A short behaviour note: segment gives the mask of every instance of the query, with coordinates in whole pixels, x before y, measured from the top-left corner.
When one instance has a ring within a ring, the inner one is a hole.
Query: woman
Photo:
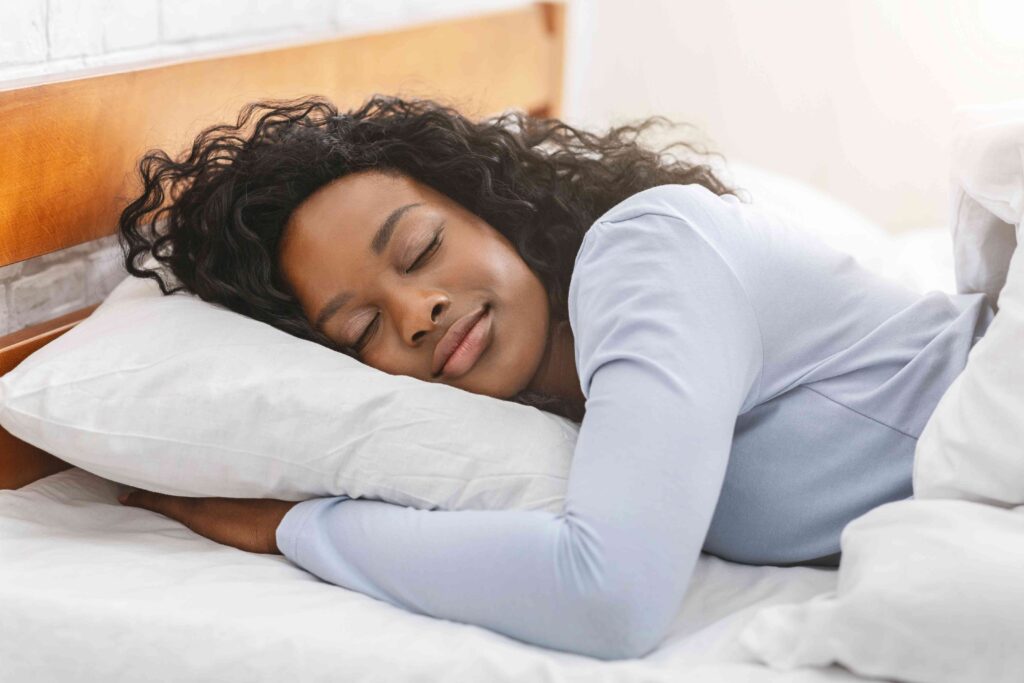
[[[323,99],[247,106],[236,125],[210,128],[178,162],[152,152],[140,164],[145,192],[122,213],[121,236],[130,273],[159,277],[134,265],[153,253],[189,291],[384,370],[543,407],[582,421],[563,511],[428,511],[342,496],[303,501],[191,499],[135,491],[122,501],[169,515],[215,541],[256,552],[280,553],[325,580],[427,615],[478,624],[525,641],[605,659],[643,656],[663,639],[678,611],[701,549],[732,561],[756,564],[837,566],[842,526],[877,505],[910,497],[914,446],[925,422],[994,314],[983,296],[912,292],[863,270],[852,258],[738,200],[707,166],[686,163],[642,148],[636,136],[655,120],[597,135],[515,113],[475,123],[434,102],[377,97],[342,115]]]

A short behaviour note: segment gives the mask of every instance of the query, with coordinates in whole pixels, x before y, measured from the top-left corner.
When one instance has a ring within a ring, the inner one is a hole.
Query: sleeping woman
[[[995,315],[984,294],[917,293],[863,269],[854,259],[738,197],[705,165],[641,146],[638,135],[661,117],[595,134],[553,119],[510,113],[477,121],[437,102],[378,96],[343,114],[324,98],[250,104],[234,124],[208,128],[180,158],[153,151],[139,163],[143,192],[121,214],[120,237],[129,273],[157,279],[165,294],[180,289],[357,359],[377,369],[542,408],[581,422],[562,512],[508,510],[462,511],[425,510],[342,496],[295,502],[259,499],[191,499],[134,490],[121,501],[161,513],[218,542],[254,552],[278,553],[325,580],[421,614],[482,626],[526,642],[604,659],[643,657],[663,640],[678,612],[702,550],[733,562],[763,565],[837,566],[843,525],[879,505],[911,497],[914,445],[931,413]],[[160,269],[138,266],[153,255]]]

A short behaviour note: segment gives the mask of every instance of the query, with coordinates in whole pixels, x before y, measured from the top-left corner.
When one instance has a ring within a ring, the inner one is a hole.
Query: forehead
[[[410,203],[434,200],[433,194],[428,197],[429,189],[404,176],[393,177],[374,172],[365,172],[342,177],[320,188],[298,206],[291,216],[283,234],[279,249],[281,266],[289,280],[301,270],[307,270],[315,264],[317,255],[347,253],[362,258],[367,257],[368,246],[375,230],[394,208]]]
[[[436,204],[446,199],[442,195],[406,176],[391,176],[376,172],[363,172],[342,177],[320,188],[297,207],[286,226],[279,250],[280,268],[309,315],[313,315],[325,301],[336,294],[340,274],[345,273],[344,279],[357,281],[365,268],[368,272],[372,258],[369,245],[377,229],[394,209],[409,203]]]
[[[327,236],[334,243],[339,238],[350,238],[376,227],[390,212],[394,207],[407,203],[432,199],[428,188],[405,176],[391,176],[376,172],[363,172],[342,177],[320,188],[297,207],[290,220],[286,237],[304,240]]]

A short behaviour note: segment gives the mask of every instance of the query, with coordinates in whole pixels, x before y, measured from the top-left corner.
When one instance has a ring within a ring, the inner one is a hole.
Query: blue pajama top
[[[567,302],[579,381],[586,400],[562,512],[502,510],[472,511],[421,510],[379,501],[336,497],[307,500],[291,508],[276,531],[278,546],[289,560],[327,581],[421,614],[479,625],[529,643],[605,659],[640,657],[657,647],[677,614],[701,550],[741,564],[788,564],[838,553],[843,525],[878,505],[912,496],[912,462],[917,439],[944,390],[964,367],[970,350],[995,315],[984,294],[918,293],[865,270],[851,257],[757,207],[694,185],[663,185],[634,194],[602,215],[586,234],[576,258]]]

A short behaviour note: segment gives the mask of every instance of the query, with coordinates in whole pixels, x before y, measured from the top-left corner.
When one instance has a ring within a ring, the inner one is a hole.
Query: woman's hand
[[[269,499],[195,498],[166,495],[143,490],[132,490],[118,495],[118,500],[125,505],[148,509],[176,520],[195,532],[219,543],[251,552],[273,554],[281,554],[276,542],[276,529],[285,515],[297,502]]]

